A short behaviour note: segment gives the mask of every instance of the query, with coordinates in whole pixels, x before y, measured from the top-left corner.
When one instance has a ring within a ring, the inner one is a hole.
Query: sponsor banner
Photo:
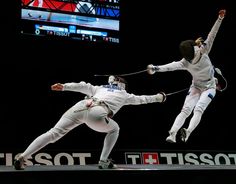
[[[40,152],[31,156],[30,158],[26,159],[26,165],[30,166],[33,165],[80,165],[93,164],[99,161],[94,162],[96,156],[94,156],[92,152],[44,152]],[[18,154],[10,153],[0,153],[0,165],[12,166],[15,158],[17,157],[19,153]]]
[[[133,151],[127,150],[117,151],[117,150],[112,152],[112,159],[114,159],[116,164],[166,164],[170,165],[174,164],[185,165],[236,165],[236,151],[206,151],[202,150],[198,151],[194,150],[183,151],[179,151],[151,150],[131,150]],[[99,150],[79,151],[73,151],[69,151],[61,152],[62,151],[39,152],[33,155],[25,161],[28,166],[32,165],[80,165],[97,164],[99,160],[100,154]],[[19,153],[0,153],[0,165],[11,166],[13,165],[14,159]]]
[[[177,152],[173,152],[157,151],[155,152],[125,152],[125,156],[126,164],[141,164],[139,163],[146,164],[166,164],[193,165],[236,165],[236,152],[213,152],[201,151]]]

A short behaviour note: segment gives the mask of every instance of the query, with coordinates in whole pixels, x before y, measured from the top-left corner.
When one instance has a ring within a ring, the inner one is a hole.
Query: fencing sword
[[[118,75],[117,73],[117,76],[127,76],[134,75],[146,72],[150,69],[144,69],[146,70],[142,70],[135,72],[127,73],[120,74]],[[189,88],[190,87],[186,88],[176,91],[169,93],[166,94],[166,96],[168,96],[180,93],[185,91],[189,89]],[[110,76],[115,74],[96,74],[93,76]]]
[[[143,70],[141,70],[136,72],[128,73],[118,74],[115,76],[127,76],[134,75],[146,72],[149,70],[147,69]],[[93,76],[110,76],[115,74],[104,74],[98,75],[100,74],[96,74]]]
[[[177,91],[171,92],[166,94],[166,96],[168,96],[176,94],[189,90],[189,86],[188,88],[185,88]]]

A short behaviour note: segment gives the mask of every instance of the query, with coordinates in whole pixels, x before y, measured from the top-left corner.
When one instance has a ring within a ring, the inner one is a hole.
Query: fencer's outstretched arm
[[[127,94],[127,99],[126,97],[125,105],[138,105],[143,104],[154,103],[158,102],[161,103],[166,101],[166,94],[164,92],[160,92],[155,95],[141,95]]]
[[[220,10],[219,13],[218,17],[210,32],[209,33],[207,38],[205,42],[204,43],[205,46],[204,47],[203,52],[206,52],[208,55],[211,49],[215,38],[219,29],[223,19],[224,19],[226,12],[226,10],[222,9],[224,10]]]
[[[183,65],[183,60],[179,60],[181,61],[174,61],[170,63],[163,65],[158,65],[154,66],[153,64],[149,64],[147,67],[147,72],[150,74],[154,74],[156,72],[164,72],[178,70],[185,70],[184,63]]]

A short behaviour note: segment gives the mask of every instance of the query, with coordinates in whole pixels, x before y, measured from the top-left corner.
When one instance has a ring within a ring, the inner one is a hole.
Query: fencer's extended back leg
[[[50,143],[54,143],[55,142],[61,138],[71,130],[81,124],[82,123],[75,122],[67,118],[64,118],[62,117],[55,126],[45,133],[37,137],[28,147],[21,155],[22,156],[25,158],[27,158],[41,149]]]
[[[45,133],[36,138],[28,147],[21,155],[25,158],[31,157],[30,156],[38,151],[47,145],[51,142],[52,142],[53,138],[52,140],[53,135],[49,131]]]

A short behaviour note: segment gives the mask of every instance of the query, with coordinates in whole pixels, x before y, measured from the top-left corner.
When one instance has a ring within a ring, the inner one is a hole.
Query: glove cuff
[[[165,102],[167,97],[165,93],[163,92],[158,93],[160,94],[164,97],[163,98],[161,103]]]
[[[158,66],[153,66],[154,71],[156,72],[160,69],[159,68]]]

